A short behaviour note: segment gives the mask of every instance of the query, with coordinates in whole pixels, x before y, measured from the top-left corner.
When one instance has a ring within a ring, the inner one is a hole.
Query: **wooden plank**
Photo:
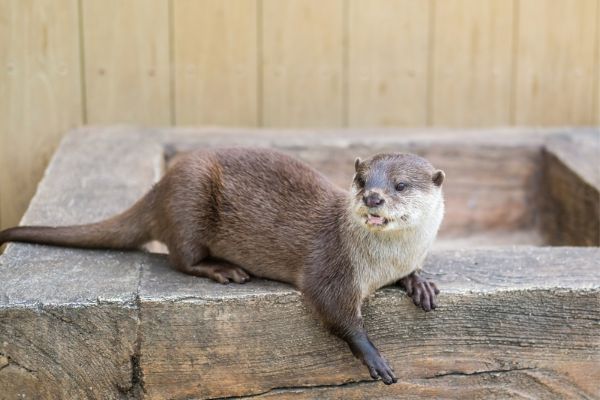
[[[8,362],[4,367],[0,355],[0,398],[4,400],[17,399],[116,399],[123,398],[136,399],[123,394],[134,392],[134,388],[131,358],[136,336],[137,313],[132,307],[124,307],[115,301],[110,303],[101,301],[95,308],[83,303],[55,305],[39,303],[39,307],[11,307],[4,304],[0,312],[0,339],[3,344],[2,353],[7,355]],[[37,292],[41,285],[56,292],[72,283],[70,278],[78,273],[72,270],[68,272],[63,271],[62,277],[55,276],[54,287],[46,281],[47,276],[35,276],[39,283],[29,292]],[[95,265],[97,261],[106,258],[97,255],[81,259],[82,264],[95,268],[93,279],[97,282],[106,276],[104,271],[98,276],[98,269],[102,269],[103,265]],[[29,276],[36,275],[40,270],[51,266],[60,269],[63,265],[30,262],[10,265],[17,270],[26,265],[36,265],[37,270],[29,272]],[[90,284],[90,279],[80,283],[82,289]],[[132,268],[132,263],[123,263],[122,269]],[[112,280],[118,281],[118,273],[113,270]],[[16,282],[26,280],[24,272]]]
[[[256,126],[258,121],[257,0],[237,0],[224,2],[220,0],[175,0],[173,13],[175,81],[175,122],[182,125],[207,124],[247,126]]]
[[[596,63],[595,67],[596,83],[596,95],[595,99],[596,109],[596,126],[600,128],[600,0],[597,0],[597,8],[596,31]]]
[[[482,398],[597,398],[600,394],[600,338],[598,334],[600,295],[597,261],[600,251],[596,248],[545,248],[524,247],[469,250],[453,250],[431,254],[425,266],[442,290],[436,311],[425,313],[416,307],[400,288],[394,287],[381,290],[368,298],[363,309],[366,327],[372,340],[397,373],[400,383],[390,386],[371,381],[367,369],[353,357],[346,344],[329,333],[296,291],[287,285],[256,280],[241,286],[224,288],[202,279],[190,279],[156,262],[145,264],[140,289],[141,370],[147,399],[251,396],[266,393],[265,398],[336,399],[406,398],[448,398],[459,399]]]
[[[0,213],[3,227],[16,225],[25,210],[48,161],[63,134],[69,129],[81,123],[82,110],[81,101],[78,22],[77,0],[0,1],[0,84],[0,159]]]
[[[427,73],[428,59],[430,2],[422,1],[402,0],[398,1],[390,0],[360,1],[355,0],[349,2],[348,51],[348,122],[350,126],[391,126],[416,125],[421,126],[427,124]]]
[[[504,0],[445,0],[434,3],[434,22],[432,70],[431,124],[441,126],[490,126],[510,124],[510,112],[513,46],[513,2]],[[535,24],[535,19],[529,22]]]
[[[343,122],[343,18],[344,12],[342,0],[321,1],[317,0],[264,0],[261,18],[263,25],[262,38],[262,119],[265,126],[305,127],[310,126],[341,126]]]
[[[597,131],[587,133],[581,132],[576,136],[554,138],[546,142],[544,153],[545,163],[544,180],[542,184],[545,188],[546,193],[541,221],[541,230],[547,238],[547,243],[553,245],[582,246],[600,246],[600,135]]]
[[[144,124],[169,124],[171,120],[170,109],[170,76],[169,59],[168,2],[164,0],[87,0],[82,2],[86,106],[88,123],[103,123],[130,122]]]
[[[595,44],[598,0],[529,0],[519,2],[518,38],[514,122],[519,124],[564,125],[593,125],[594,114]]]
[[[469,357],[477,358],[477,353],[462,354],[456,361],[461,370],[457,371],[449,364],[447,370],[437,375],[425,376],[421,379],[401,379],[394,385],[386,386],[378,382],[356,382],[350,384],[315,387],[284,388],[271,390],[263,394],[250,396],[254,400],[274,399],[281,400],[318,400],[322,399],[337,400],[392,399],[414,400],[435,399],[455,400],[474,399],[512,399],[516,400],[529,399],[581,399],[592,398],[577,386],[582,377],[591,376],[598,376],[598,366],[591,362],[581,361],[577,363],[552,363],[547,370],[537,370],[533,368],[514,365],[494,370],[484,368],[469,368],[464,365],[464,358]],[[568,376],[574,383],[561,381],[561,375]],[[432,363],[440,361],[436,358],[428,361]],[[423,357],[415,352],[412,356]]]

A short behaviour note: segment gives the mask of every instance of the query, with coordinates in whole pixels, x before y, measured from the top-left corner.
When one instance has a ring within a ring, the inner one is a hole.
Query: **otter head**
[[[445,177],[444,171],[437,170],[425,159],[413,154],[395,153],[381,153],[363,161],[358,157],[355,162],[355,174],[351,190],[352,198],[352,212],[357,222],[369,230],[377,232],[384,231],[395,231],[412,228],[425,223],[427,218],[431,218],[442,202],[441,186]]]

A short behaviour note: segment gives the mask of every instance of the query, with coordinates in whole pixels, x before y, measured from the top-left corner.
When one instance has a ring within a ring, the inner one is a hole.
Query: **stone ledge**
[[[402,382],[389,388],[371,380],[343,343],[326,332],[308,309],[295,289],[280,283],[256,280],[245,285],[222,286],[169,269],[164,256],[133,252],[112,252],[53,248],[33,245],[10,245],[0,259],[0,389],[0,399],[25,395],[29,398],[211,398],[241,396],[288,398],[442,397],[447,398],[489,397],[587,398],[600,396],[600,337],[600,277],[598,273],[599,248],[504,247],[493,249],[442,251],[430,255],[425,269],[441,287],[440,309],[426,314],[415,308],[403,292],[395,288],[382,289],[366,302],[364,314],[372,339],[395,367]],[[104,129],[87,128],[66,137],[52,162],[24,219],[24,223],[59,224],[91,222],[124,209],[147,190],[161,175],[164,144],[173,143],[183,147],[202,139],[218,145],[210,129],[153,131],[121,127]],[[273,132],[260,133],[265,145],[292,145],[302,142],[291,133],[278,136]],[[545,132],[519,136],[519,143],[537,147],[549,137]],[[348,145],[349,141],[315,132],[312,140]],[[459,140],[458,135],[449,132],[444,140]],[[409,132],[406,141],[419,140]],[[491,142],[501,143],[496,135]]]

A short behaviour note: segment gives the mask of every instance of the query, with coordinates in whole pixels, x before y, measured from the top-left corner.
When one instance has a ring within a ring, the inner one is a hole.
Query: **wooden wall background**
[[[60,137],[69,129],[82,124],[134,123],[148,125],[215,125],[297,127],[441,126],[462,127],[508,125],[597,125],[600,121],[600,0],[0,0],[0,227],[17,224]]]

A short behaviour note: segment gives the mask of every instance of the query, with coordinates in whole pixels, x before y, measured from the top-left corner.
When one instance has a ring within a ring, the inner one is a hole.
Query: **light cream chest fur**
[[[384,232],[376,234],[369,232],[354,233],[362,237],[355,243],[360,243],[350,251],[353,267],[355,271],[358,285],[360,286],[363,298],[369,295],[379,288],[393,283],[422,267],[425,258],[437,234],[443,215],[443,205],[436,210],[417,227],[390,233]]]

